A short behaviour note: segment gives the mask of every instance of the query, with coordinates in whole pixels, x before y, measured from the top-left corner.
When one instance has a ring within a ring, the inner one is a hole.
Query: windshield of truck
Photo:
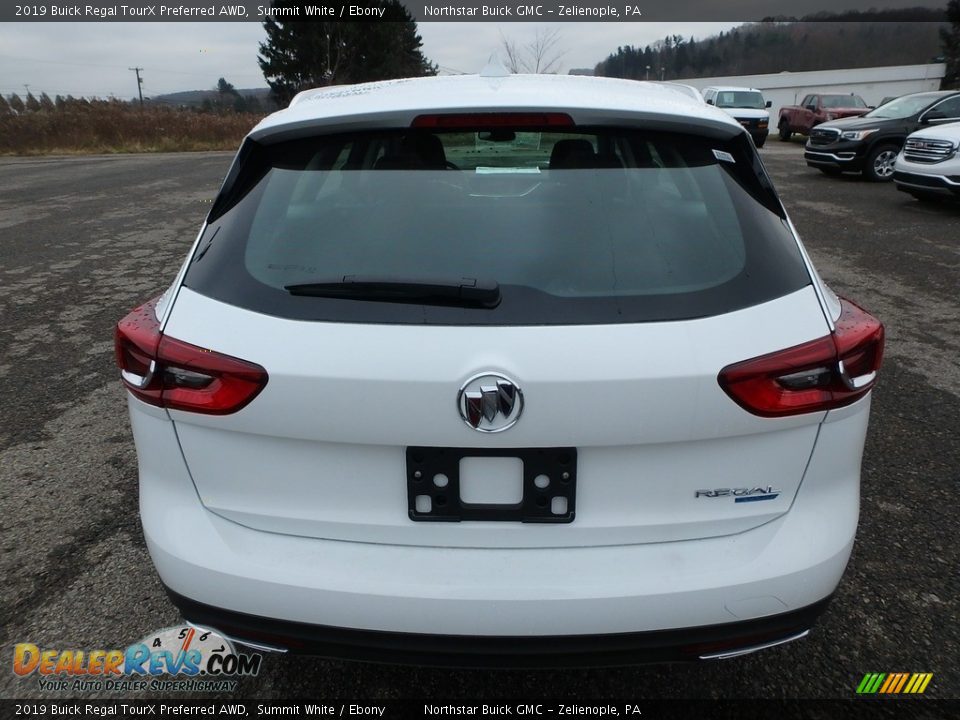
[[[753,91],[718,91],[715,103],[717,107],[726,108],[765,109],[765,102],[761,93]]]

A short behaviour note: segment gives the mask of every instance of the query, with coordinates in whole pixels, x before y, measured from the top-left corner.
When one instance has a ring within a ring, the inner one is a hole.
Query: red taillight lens
[[[461,113],[418,115],[410,125],[415,128],[430,129],[468,128],[478,130],[509,127],[516,128],[573,127],[574,123],[571,117],[565,113],[539,112],[507,113]]]
[[[115,331],[115,352],[123,383],[132,394],[144,402],[161,407],[207,414],[229,414],[239,410],[250,402],[266,385],[268,376],[261,366],[186,343],[161,334],[155,312],[155,299],[134,310],[119,322]]]
[[[884,329],[878,320],[848,300],[843,299],[841,315],[831,335],[797,346],[725,367],[718,376],[719,384],[732,399],[749,412],[765,417],[776,417],[829,410],[851,404],[867,393],[873,386],[882,361]]]

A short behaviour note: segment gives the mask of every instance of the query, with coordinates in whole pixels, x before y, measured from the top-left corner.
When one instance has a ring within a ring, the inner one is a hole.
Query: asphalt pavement
[[[700,664],[603,669],[523,671],[412,668],[267,655],[260,676],[241,681],[239,695],[275,699],[304,695],[374,699],[404,697],[489,700],[535,696],[594,698],[849,698],[866,672],[933,672],[928,698],[960,698],[960,554],[957,494],[960,477],[960,206],[921,203],[887,185],[872,185],[855,177],[831,178],[804,166],[801,145],[771,139],[761,154],[820,272],[836,291],[857,301],[887,324],[887,349],[863,460],[861,525],[851,564],[829,609],[806,640],[735,660]],[[154,630],[179,623],[178,612],[168,603],[146,551],[138,522],[136,458],[112,351],[113,323],[137,303],[158,293],[172,280],[230,163],[230,153],[0,159],[0,604],[0,698],[64,697],[38,689],[36,677],[21,679],[10,670],[14,643],[31,642],[45,648],[121,649]]]

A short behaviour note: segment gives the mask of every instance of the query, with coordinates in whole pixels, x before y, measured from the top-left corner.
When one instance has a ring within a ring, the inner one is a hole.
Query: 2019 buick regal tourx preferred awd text
[[[858,520],[860,468],[871,398],[883,347],[883,325],[854,303],[834,296],[812,266],[745,130],[730,116],[664,85],[607,79],[493,74],[404,80],[306,91],[255,127],[244,141],[186,261],[167,291],[119,321],[115,340],[139,460],[140,510],[146,542],[162,583],[187,620],[256,647],[346,658],[457,665],[621,664],[734,656],[804,636],[837,587],[849,558]]]

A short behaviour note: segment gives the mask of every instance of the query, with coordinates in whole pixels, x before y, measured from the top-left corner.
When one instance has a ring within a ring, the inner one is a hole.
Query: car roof
[[[690,85],[671,81],[654,81],[661,85],[678,91],[683,93],[699,102],[703,99],[701,92],[696,88]]]
[[[900,99],[910,97],[928,97],[932,100],[942,99],[954,95],[960,94],[957,90],[943,90],[941,91],[926,91],[902,95],[897,97],[896,99]]]
[[[741,86],[710,86],[704,90],[714,90],[719,92],[730,91],[744,91],[757,92],[762,94],[762,91],[756,88]]]
[[[670,87],[650,82],[580,76],[506,74],[443,76],[392,80],[362,84],[331,86],[300,92],[288,107],[265,118],[250,132],[250,138],[269,141],[306,135],[318,129],[327,131],[409,126],[417,115],[431,113],[511,111],[567,112],[578,125],[629,125],[641,120],[646,127],[677,130],[684,129],[718,137],[729,137],[744,132],[741,126],[726,114]]]

